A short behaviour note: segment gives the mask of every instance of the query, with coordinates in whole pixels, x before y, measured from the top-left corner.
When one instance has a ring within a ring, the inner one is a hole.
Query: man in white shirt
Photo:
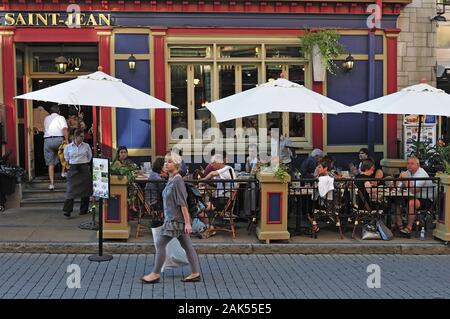
[[[234,187],[234,182],[217,182],[216,186],[216,190],[210,198],[210,202],[206,211],[212,212],[213,210],[222,211],[225,207],[231,195],[231,193]],[[234,170],[231,166],[225,165],[224,162],[223,156],[219,154],[215,154],[211,160],[211,164],[214,170],[212,171],[206,176],[199,180],[208,180],[212,179],[219,180],[228,180],[235,179],[236,177]],[[211,231],[213,228],[209,223],[209,219],[214,215],[205,215],[205,212],[199,215],[202,220],[208,227]]]
[[[409,199],[408,208],[407,226],[400,229],[401,233],[408,235],[411,233],[417,209],[426,210],[432,205],[433,195],[433,188],[434,186],[431,180],[420,180],[416,181],[412,180],[408,182],[410,192],[414,192],[414,198]],[[407,160],[407,171],[400,174],[399,178],[429,178],[428,173],[424,169],[420,167],[420,160],[415,156],[410,156]],[[401,227],[401,216],[397,215],[397,226]]]
[[[223,157],[219,154],[215,154],[212,158],[212,163],[214,170],[200,180],[208,180],[212,179],[219,180],[230,180],[235,178],[235,174],[234,169],[230,166],[224,164]],[[234,187],[234,182],[217,182],[216,187],[215,198],[222,198],[224,199],[230,197],[231,192]],[[215,207],[219,209],[223,207]],[[222,203],[218,206],[223,206]]]
[[[58,105],[54,104],[50,109],[50,115],[46,116],[44,120],[44,156],[46,164],[48,167],[48,171],[50,183],[48,190],[54,190],[54,171],[55,165],[59,164],[58,149],[62,142],[64,141],[68,142],[68,128],[66,120],[63,116],[59,115],[60,111]]]

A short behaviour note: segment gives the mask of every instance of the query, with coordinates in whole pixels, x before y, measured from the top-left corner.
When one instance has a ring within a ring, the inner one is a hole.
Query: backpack
[[[206,204],[204,203],[203,198],[200,192],[195,186],[194,184],[190,183],[185,183],[186,188],[187,192],[187,200],[188,210],[191,217],[194,218],[203,210],[206,208]]]

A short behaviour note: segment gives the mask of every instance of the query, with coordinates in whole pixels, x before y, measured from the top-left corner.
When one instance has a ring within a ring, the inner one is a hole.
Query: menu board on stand
[[[419,115],[408,114],[404,116],[403,124],[404,128],[404,155],[406,159],[410,155],[413,150],[414,142],[417,141],[419,132]],[[427,145],[432,146],[436,144],[437,140],[436,138],[437,134],[437,116],[426,116],[422,115],[422,121],[420,137],[420,141]]]

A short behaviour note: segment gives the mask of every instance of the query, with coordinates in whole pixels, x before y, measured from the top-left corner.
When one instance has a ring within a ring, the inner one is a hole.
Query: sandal
[[[189,278],[190,277],[187,277],[180,280],[183,282],[200,282],[201,280],[201,275],[197,275],[197,276]]]
[[[411,234],[412,233],[412,229],[411,229],[407,227],[404,227],[400,228],[400,233],[401,233],[409,237]]]

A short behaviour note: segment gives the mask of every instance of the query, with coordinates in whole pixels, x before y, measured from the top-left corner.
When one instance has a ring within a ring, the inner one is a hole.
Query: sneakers
[[[53,191],[54,189],[54,185],[52,184],[51,183],[48,187],[49,190]]]
[[[72,217],[71,216],[71,212],[65,212],[62,214],[68,218]]]
[[[61,175],[62,178],[66,178],[67,174],[66,172],[62,172]]]
[[[0,212],[4,212],[5,210],[5,206],[1,205],[0,206]]]

